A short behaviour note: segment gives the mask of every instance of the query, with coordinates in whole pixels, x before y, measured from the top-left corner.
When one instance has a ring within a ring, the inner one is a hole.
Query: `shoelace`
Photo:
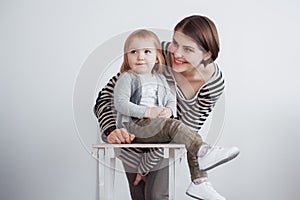
[[[220,150],[224,150],[224,148],[220,146],[216,146],[206,145],[201,149],[201,152],[199,156],[201,158],[208,154],[209,153],[214,149]]]
[[[213,187],[211,183],[212,182],[206,181],[203,183],[206,184],[210,190],[214,192],[215,193],[217,193],[215,189]]]
[[[208,145],[209,147],[209,149],[214,149],[223,150],[224,148],[220,146],[214,146]]]

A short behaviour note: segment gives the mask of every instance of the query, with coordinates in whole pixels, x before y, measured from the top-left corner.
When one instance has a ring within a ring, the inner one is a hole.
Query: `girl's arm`
[[[130,101],[132,93],[132,82],[134,77],[128,73],[124,72],[119,78],[114,90],[114,105],[116,110],[120,113],[127,116],[139,118],[143,118],[146,114],[147,108],[146,106],[138,105]]]

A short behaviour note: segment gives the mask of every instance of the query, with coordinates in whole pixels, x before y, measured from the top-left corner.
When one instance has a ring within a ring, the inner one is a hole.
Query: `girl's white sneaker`
[[[199,153],[200,155],[198,158],[200,169],[206,171],[218,166],[231,160],[238,156],[238,155],[240,152],[238,148],[237,147],[225,148],[217,146],[214,146],[212,147],[208,145],[204,144],[204,145],[200,147]]]

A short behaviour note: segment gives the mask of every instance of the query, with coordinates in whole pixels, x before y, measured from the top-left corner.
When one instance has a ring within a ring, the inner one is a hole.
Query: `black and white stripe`
[[[222,73],[217,65],[215,72],[210,80],[200,89],[195,97],[191,99],[186,99],[183,94],[177,86],[175,82],[170,68],[165,71],[165,76],[170,87],[176,95],[177,101],[177,117],[193,131],[199,131],[208,117],[217,101],[223,92],[225,85]],[[94,108],[94,112],[98,119],[104,138],[112,131],[116,128],[116,114],[113,105],[113,92],[115,84],[120,74],[118,74],[111,79],[110,79],[107,85],[100,91]],[[120,159],[125,162],[130,166],[135,167],[139,166],[139,171],[145,174],[150,171],[163,156],[163,152],[162,149],[149,149],[145,151],[145,149],[136,149],[130,148],[121,150]],[[168,42],[163,42],[162,47],[163,53],[165,57],[167,65],[170,66],[169,52],[168,51],[170,43]]]

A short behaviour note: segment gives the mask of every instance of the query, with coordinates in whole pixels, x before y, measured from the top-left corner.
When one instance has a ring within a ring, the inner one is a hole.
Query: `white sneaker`
[[[224,148],[217,146],[212,147],[208,145],[203,146],[205,147],[201,147],[199,151],[202,151],[200,157],[198,157],[198,161],[199,163],[200,169],[206,171],[211,169],[217,166],[227,162],[231,160],[236,157],[239,153],[240,152],[238,148],[237,147],[225,148]]]
[[[224,197],[217,193],[209,181],[205,181],[197,185],[192,182],[190,184],[186,192],[186,194],[196,199],[203,200],[226,200]]]

